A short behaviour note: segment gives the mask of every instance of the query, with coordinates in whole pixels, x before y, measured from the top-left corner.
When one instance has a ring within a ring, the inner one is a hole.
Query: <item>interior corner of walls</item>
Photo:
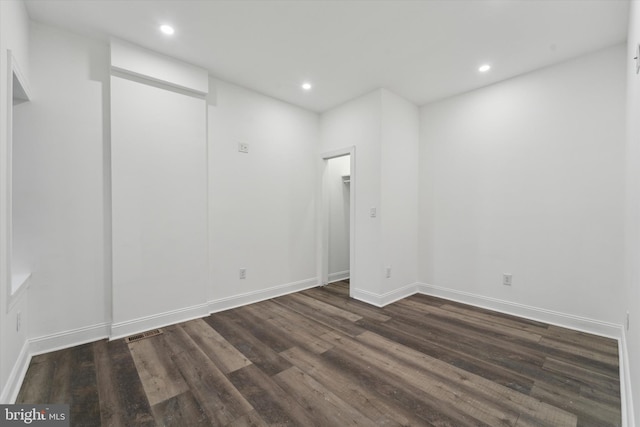
[[[381,308],[407,297],[417,293],[417,283],[412,283],[382,294],[375,293],[362,289],[354,288],[351,292],[352,297],[361,301]]]
[[[25,341],[21,349],[18,357],[0,394],[0,404],[11,404],[15,403],[17,397],[31,360],[31,355],[28,341]]]
[[[583,332],[613,339],[621,340],[621,325],[564,313],[486,296],[420,282],[417,286],[417,292],[423,294],[458,302],[511,315]]]
[[[112,70],[121,72],[163,83],[200,94],[205,96],[209,91],[209,76],[207,70],[165,55],[144,48],[129,42],[112,37],[110,41],[110,57]]]

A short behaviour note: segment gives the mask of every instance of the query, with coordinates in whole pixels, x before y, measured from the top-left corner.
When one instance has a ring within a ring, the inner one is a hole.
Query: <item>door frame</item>
[[[322,153],[321,152],[320,206],[318,266],[319,272],[320,285],[324,286],[328,284],[329,268],[328,264],[329,256],[329,227],[330,219],[329,215],[328,166],[328,160],[339,157],[350,156],[350,178],[349,227],[349,275],[350,279],[349,294],[351,298],[353,295],[353,290],[356,286],[357,282],[357,270],[355,245],[356,233],[356,191],[357,187],[356,170],[356,146],[351,146]]]

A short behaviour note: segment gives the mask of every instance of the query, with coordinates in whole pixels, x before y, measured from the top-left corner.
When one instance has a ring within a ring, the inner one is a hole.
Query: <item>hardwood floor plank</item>
[[[311,426],[316,425],[312,416],[278,385],[271,377],[267,375],[254,364],[233,372],[229,374],[229,378],[234,385],[251,404],[256,411],[267,424],[272,425]]]
[[[383,313],[381,309],[369,305],[363,302],[357,300],[344,298],[338,299],[324,287],[322,288],[313,288],[303,291],[301,294],[311,297],[347,311],[352,312],[364,318],[379,322],[384,322],[392,318],[391,317]]]
[[[544,402],[555,406],[577,415],[582,421],[589,420],[602,427],[621,426],[621,415],[618,407],[612,407],[597,401],[580,399],[580,395],[561,390],[550,390],[535,384],[530,395]]]
[[[284,357],[301,370],[307,373],[344,400],[348,400],[353,407],[370,418],[378,426],[418,425],[424,422],[413,414],[388,404],[370,389],[355,381],[350,378],[349,372],[342,371],[326,361],[322,356],[312,354],[301,349],[295,347],[282,353]]]
[[[137,426],[151,427],[156,425],[134,362],[127,346],[122,339],[109,342],[104,340],[93,343],[97,378],[97,386],[100,399],[101,415],[101,425],[106,426],[122,427]]]
[[[173,354],[172,358],[174,362],[196,400],[214,425],[227,425],[253,409],[246,399],[238,391],[220,369],[215,365],[182,328],[176,328],[173,333],[165,342],[168,347],[178,347],[184,350]]]
[[[541,335],[548,333],[548,326],[543,324],[531,324],[531,322],[521,320],[521,319],[513,317],[509,318],[497,316],[493,313],[488,313],[474,309],[451,304],[445,304],[439,307],[449,312],[462,314],[469,318],[476,318],[486,323],[500,325],[507,327],[529,332],[534,334]]]
[[[285,360],[273,349],[267,344],[261,341],[257,338],[247,329],[238,323],[237,315],[233,315],[226,312],[220,312],[203,319],[229,342],[245,357],[269,375],[273,375],[283,370],[288,369],[291,365]]]
[[[319,310],[291,297],[290,295],[287,295],[271,300],[298,313],[306,317],[338,331],[352,336],[356,336],[363,332],[364,330],[356,325],[351,321],[340,317],[336,317],[330,314],[321,312]]]
[[[598,336],[553,325],[549,325],[545,336],[552,337],[587,348],[605,352],[614,355],[618,355],[618,344],[616,340],[610,338]]]
[[[310,376],[294,366],[274,376],[274,380],[305,409],[310,413],[313,418],[316,425],[350,426],[365,425],[374,425],[373,421],[348,404]]]
[[[423,333],[417,333],[412,326],[404,324],[397,325],[392,322],[382,324],[376,323],[363,323],[362,320],[359,324],[370,331],[425,354],[443,361],[464,370],[523,393],[528,394],[533,386],[534,380],[522,375],[518,371],[505,368],[501,362],[507,356],[501,352],[493,353],[486,355],[478,349],[473,353],[468,353],[455,344],[455,337],[449,337],[454,343],[437,339],[431,339]]]
[[[223,337],[202,319],[197,319],[184,323],[182,326],[189,335],[205,354],[225,373],[229,373],[248,365],[252,362],[248,359]]]
[[[52,355],[55,353],[49,353],[40,355],[33,357],[24,379],[23,384],[16,400],[16,403],[35,404],[53,403],[49,399],[51,388],[51,383],[50,378],[52,378],[55,367]]]
[[[289,294],[287,297],[313,308],[317,310],[318,312],[329,315],[336,318],[340,318],[348,321],[355,322],[363,318],[361,316],[338,307],[310,297],[303,294],[304,293]]]
[[[177,369],[170,356],[164,349],[163,341],[165,336],[161,336],[152,337],[128,344],[132,356],[150,405],[153,406],[160,402],[181,394],[189,390],[189,387],[184,380]]]
[[[269,426],[258,414],[255,410],[252,411],[237,419],[231,423],[226,426],[228,427],[264,427]]]
[[[290,343],[289,348],[295,346],[306,349],[315,353],[321,353],[331,348],[330,344],[320,338],[320,335],[329,331],[331,329],[324,327],[317,327],[320,325],[312,325],[307,318],[289,310],[284,309],[279,310],[277,314],[273,312],[272,307],[284,308],[272,302],[271,305],[263,304],[256,304],[246,307],[254,322],[263,322],[267,324],[276,332],[287,339]]]
[[[597,427],[616,426],[622,423],[617,341],[425,295],[414,295],[379,309],[349,298],[348,283],[338,283],[218,313],[201,319],[163,328],[165,334],[128,345],[123,340],[101,341],[33,357],[16,402],[71,404],[72,425],[95,426],[213,425],[218,426],[320,425],[479,427],[484,426],[562,426]]]
[[[484,399],[481,395],[468,392],[460,387],[467,379],[470,374],[463,373],[452,379],[456,384],[444,379],[428,366],[418,366],[396,357],[390,357],[390,351],[400,349],[396,346],[389,348],[379,348],[371,346],[371,341],[381,343],[382,338],[367,332],[355,340],[343,339],[341,347],[354,357],[362,360],[378,369],[382,370],[421,391],[432,401],[438,402],[439,405],[455,408],[469,417],[483,423],[490,425],[514,425],[518,417],[518,412],[501,407],[491,400]],[[363,339],[368,345],[362,344]]]
[[[620,391],[620,384],[618,380],[607,375],[589,369],[585,367],[564,361],[558,360],[552,357],[548,357],[543,366],[544,370],[548,371],[561,378],[567,378],[579,383],[581,388],[587,387],[592,390],[599,390],[611,397],[619,399]]]
[[[53,359],[54,367],[53,377],[51,387],[50,394],[48,403],[59,404],[69,404],[71,401],[71,377],[73,366],[73,348],[57,351]]]
[[[195,427],[200,426],[204,427],[212,425],[211,421],[207,416],[205,411],[197,401],[189,390],[185,392],[174,396],[166,400],[152,406],[152,411],[158,427],[186,427],[184,426]]]
[[[601,368],[600,372],[614,376],[617,371],[618,373],[618,356],[602,354],[602,353],[556,340],[550,337],[544,337],[540,342],[541,345],[547,348],[561,351],[561,352],[581,358],[588,359],[595,362],[600,362],[599,365]]]
[[[529,341],[536,343],[540,341],[542,337],[541,335],[527,330],[523,330],[494,322],[483,320],[476,316],[471,316],[462,313],[449,311],[440,307],[426,306],[415,301],[410,298],[401,301],[401,304],[416,308],[418,310],[433,317],[463,325],[465,327],[483,331],[486,334],[492,332],[497,336],[506,339],[511,337]]]
[[[92,344],[85,344],[73,348],[73,357],[72,362],[73,368],[70,381],[71,400],[66,403],[70,403],[70,420],[73,425],[79,425],[89,427],[93,426],[100,427],[100,404],[97,384],[96,369]]]
[[[462,370],[441,361],[427,356],[421,353],[374,334],[367,332],[356,339],[380,351],[392,352],[394,356],[412,368],[407,371],[415,369],[432,376],[446,387],[455,386],[452,391],[461,395],[466,392],[471,398],[488,407],[493,406],[499,414],[513,412],[530,416],[534,415],[538,421],[551,426],[575,426],[577,421],[575,415],[543,403],[538,400]]]
[[[452,405],[444,404],[433,399],[423,391],[384,371],[376,369],[361,360],[355,358],[348,352],[337,346],[322,355],[323,359],[340,370],[346,373],[351,380],[376,393],[379,397],[397,410],[401,411],[406,418],[418,417],[418,421],[414,425],[464,427],[471,427],[492,426],[473,418],[458,410]]]

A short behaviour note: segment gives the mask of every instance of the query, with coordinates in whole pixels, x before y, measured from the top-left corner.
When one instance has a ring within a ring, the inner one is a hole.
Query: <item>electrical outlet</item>
[[[370,210],[369,214],[371,218],[376,218],[377,216],[377,209],[375,207],[371,207]]]
[[[512,284],[512,274],[508,273],[504,273],[503,276],[503,285],[507,286],[511,286]]]
[[[249,148],[248,144],[244,143],[238,143],[238,152],[243,153],[247,153],[249,152]]]
[[[389,266],[387,267],[386,268],[386,278],[391,278],[391,267]]]
[[[239,279],[246,279],[246,268],[240,268],[239,271]]]
[[[18,312],[16,316],[16,331],[19,332],[21,328],[21,312]]]

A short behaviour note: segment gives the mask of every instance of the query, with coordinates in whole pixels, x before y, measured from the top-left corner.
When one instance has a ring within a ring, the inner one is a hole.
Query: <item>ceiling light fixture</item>
[[[483,64],[485,65],[481,65],[478,69],[479,72],[484,72],[482,73],[489,71],[491,68],[492,67],[488,64]]]
[[[165,24],[160,26],[160,31],[165,34],[168,35],[173,35],[175,31],[173,27]]]
[[[306,91],[310,90],[312,87],[312,85],[310,83],[306,82],[304,83],[303,83],[301,87]]]

